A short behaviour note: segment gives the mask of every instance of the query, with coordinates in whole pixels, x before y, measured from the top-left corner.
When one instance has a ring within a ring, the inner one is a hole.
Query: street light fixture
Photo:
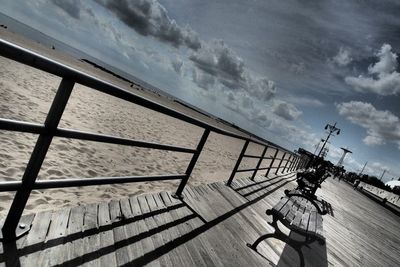
[[[334,134],[339,135],[340,133],[340,129],[336,127],[336,121],[333,125],[327,124],[324,129],[329,131],[329,133],[317,157],[320,157],[321,154],[324,149],[326,144],[333,133]]]

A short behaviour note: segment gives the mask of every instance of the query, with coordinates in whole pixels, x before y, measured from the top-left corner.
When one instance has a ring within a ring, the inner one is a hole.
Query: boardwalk
[[[0,266],[14,266],[20,263],[23,266],[53,266],[62,265],[75,266],[84,264],[90,266],[136,266],[140,265],[163,266],[298,266],[299,257],[294,250],[280,241],[270,239],[259,246],[259,254],[246,247],[246,242],[252,242],[260,235],[274,230],[267,222],[272,219],[265,215],[265,210],[273,206],[283,194],[284,189],[294,187],[294,173],[270,178],[256,177],[255,182],[248,179],[234,180],[231,188],[219,183],[185,189],[183,201],[175,200],[167,192],[145,195],[108,203],[92,204],[51,212],[45,212],[22,217],[26,224],[32,222],[32,230],[14,244],[0,245]],[[302,249],[306,262],[306,266],[397,266],[400,261],[398,250],[400,246],[400,218],[345,184],[328,178],[318,193],[332,208],[329,214],[324,215],[323,226],[327,244],[321,245],[316,242]]]

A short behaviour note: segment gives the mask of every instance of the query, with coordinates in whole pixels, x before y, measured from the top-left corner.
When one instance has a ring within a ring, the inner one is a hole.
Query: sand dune
[[[105,134],[165,144],[176,145],[194,148],[202,134],[203,129],[156,112],[98,92],[77,84],[61,120],[60,127]],[[99,176],[119,176],[184,173],[190,158],[189,154],[146,149],[60,138],[54,138],[39,175],[39,179],[87,178]],[[0,57],[0,117],[31,122],[43,123],[59,83],[60,78],[12,61],[8,59]],[[146,192],[176,189],[178,182],[152,182],[73,188],[63,188],[32,192],[25,213],[58,208],[71,205],[109,200]],[[209,137],[190,180],[189,184],[200,184],[228,178],[243,145],[243,141],[213,133]],[[37,139],[37,135],[0,131],[0,181],[13,181],[21,179],[31,152]],[[137,87],[132,88],[126,83],[85,63],[47,49],[6,32],[2,31],[1,36],[25,45],[80,69],[164,104],[235,132],[230,128],[158,95]],[[6,215],[14,193],[0,193],[0,216]],[[261,154],[262,147],[252,144],[248,150],[253,154]],[[243,162],[243,167],[254,167],[256,161],[250,159]]]

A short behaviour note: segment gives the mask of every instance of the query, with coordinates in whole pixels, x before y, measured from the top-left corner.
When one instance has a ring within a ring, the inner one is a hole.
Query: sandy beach
[[[203,129],[128,102],[104,94],[80,85],[76,84],[61,121],[60,127],[166,144],[195,148],[201,136]],[[54,138],[39,175],[39,179],[83,178],[100,177],[184,173],[191,156],[187,154],[59,138]],[[30,122],[43,123],[59,83],[60,78],[2,57],[0,57],[0,117]],[[179,181],[151,182],[70,188],[63,188],[40,191],[33,191],[26,207],[25,213],[77,205],[84,203],[106,201],[143,193],[165,190],[174,191]],[[238,133],[238,130],[185,107],[167,98],[137,86],[130,87],[130,84],[98,69],[89,64],[0,29],[0,37],[50,57],[121,87],[227,130]],[[211,133],[189,181],[193,185],[216,181],[227,180],[238,157],[244,141]],[[0,131],[0,181],[15,181],[21,179],[30,155],[38,136],[14,132]],[[5,216],[14,195],[13,193],[0,193],[0,217]],[[253,144],[249,146],[248,154],[261,155],[262,147]],[[242,167],[254,167],[257,160],[248,159],[243,162]],[[250,173],[242,173],[236,177],[248,176]],[[266,159],[262,165],[266,166],[270,162]],[[274,151],[270,149],[267,155],[271,155]]]

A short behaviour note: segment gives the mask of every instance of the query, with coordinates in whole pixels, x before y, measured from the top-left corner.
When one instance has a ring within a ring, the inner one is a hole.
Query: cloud
[[[279,116],[287,120],[291,121],[296,119],[303,113],[299,110],[293,105],[289,103],[282,101],[277,101],[277,102],[273,110],[274,113]]]
[[[171,60],[171,64],[173,69],[177,74],[181,75],[182,73],[183,65],[183,61],[179,58],[174,59],[176,60]]]
[[[377,110],[372,104],[358,101],[351,101],[349,102],[341,103],[336,105],[339,114],[344,116],[353,123],[362,127],[367,130],[367,136],[363,140],[364,143],[371,146],[374,145],[382,145],[388,143],[394,143],[398,145],[400,150],[400,118],[389,111]]]
[[[228,48],[222,40],[213,40],[212,43],[202,47],[203,48],[190,56],[190,60],[192,60],[198,68],[212,75],[220,77],[221,80],[225,80],[230,81],[239,82],[244,80],[244,64],[241,58],[238,57],[235,52]]]
[[[387,74],[389,74],[397,69],[397,56],[395,53],[391,52],[392,47],[388,44],[384,44],[381,49],[376,55],[377,56],[378,56],[380,60],[374,65],[369,66],[368,71],[372,74],[377,74],[380,76]]]
[[[376,63],[369,66],[368,69],[369,76],[365,77],[361,75],[358,77],[346,77],[345,82],[353,87],[356,91],[365,92],[365,91],[374,93],[385,96],[390,95],[396,95],[400,93],[400,73],[396,71],[398,64],[397,59],[397,55],[391,51],[392,47],[388,44],[384,44],[376,55],[380,60]]]
[[[80,4],[81,2],[78,0],[53,0],[51,2],[60,8],[73,18],[78,19],[80,18],[80,9],[81,11]]]
[[[216,80],[214,76],[202,71],[203,70],[195,69],[196,68],[192,69],[192,80],[201,88],[207,90],[211,89],[215,86],[216,82]]]
[[[118,1],[106,0],[96,0],[96,2],[108,9],[118,17],[121,21],[141,35],[146,36],[152,36],[161,41],[170,44],[175,47],[185,46],[191,49],[197,50],[202,46],[198,36],[189,26],[183,27],[179,26],[176,21],[170,18],[165,8],[160,3],[155,0],[140,0],[136,1],[122,0]]]
[[[192,54],[189,58],[194,64],[199,69],[203,72],[213,76],[222,84],[227,88],[231,90],[237,90],[241,89],[245,91],[250,95],[264,101],[270,100],[276,94],[276,87],[274,82],[264,77],[260,78],[257,78],[252,75],[246,67],[242,59],[221,40],[213,40],[211,43],[205,44],[197,51]]]
[[[335,63],[340,66],[346,66],[351,63],[353,59],[352,59],[351,55],[350,50],[343,47],[340,47],[338,54],[332,59],[334,63]]]
[[[288,96],[284,98],[289,101],[288,102],[301,106],[308,107],[308,108],[313,107],[321,107],[325,106],[325,104],[319,100],[315,98],[309,97],[305,97],[289,95]]]

